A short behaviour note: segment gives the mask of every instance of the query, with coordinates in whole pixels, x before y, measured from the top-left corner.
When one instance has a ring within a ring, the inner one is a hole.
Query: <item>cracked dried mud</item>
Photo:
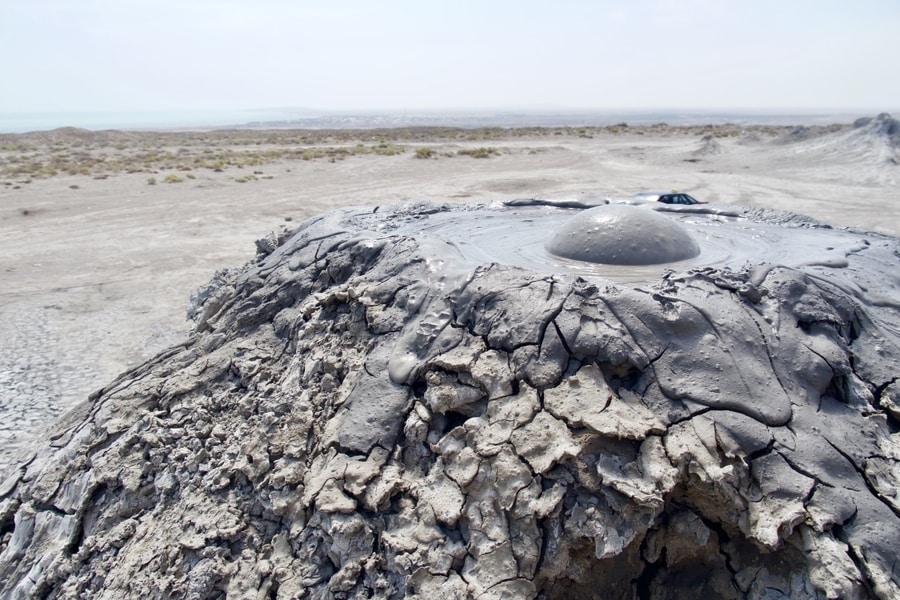
[[[734,205],[658,214],[680,222],[701,247],[698,257],[634,272],[553,258],[543,246],[556,227],[578,212],[570,200],[449,204],[414,202],[333,210],[259,243],[257,260],[219,275],[194,298],[191,336],[103,386],[60,420],[14,464],[0,488],[0,592],[10,598],[136,597],[377,598],[894,598],[900,595],[900,431],[898,238],[859,230],[837,230],[799,215]]]

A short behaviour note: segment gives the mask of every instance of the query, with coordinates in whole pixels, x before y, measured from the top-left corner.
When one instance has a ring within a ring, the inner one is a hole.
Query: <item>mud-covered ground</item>
[[[50,421],[127,368],[141,363],[188,334],[185,312],[190,294],[221,268],[236,267],[253,258],[256,240],[338,206],[391,204],[411,200],[461,202],[592,194],[622,197],[646,189],[680,189],[708,202],[776,208],[808,214],[837,226],[858,227],[900,235],[900,193],[896,135],[887,121],[875,121],[858,125],[808,128],[675,127],[671,126],[502,130],[415,129],[348,132],[260,131],[185,133],[90,132],[71,130],[0,137],[0,415],[0,467],[23,444],[45,429]]]

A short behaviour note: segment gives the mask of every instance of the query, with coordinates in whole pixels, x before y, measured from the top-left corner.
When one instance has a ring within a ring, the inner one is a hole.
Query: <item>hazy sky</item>
[[[319,0],[0,0],[0,111],[46,111],[226,109],[292,107],[339,109],[603,108],[851,109],[890,110],[900,105],[900,0],[495,0]]]

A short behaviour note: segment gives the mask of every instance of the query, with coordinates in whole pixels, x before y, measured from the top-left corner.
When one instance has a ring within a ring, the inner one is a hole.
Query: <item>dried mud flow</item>
[[[0,596],[11,598],[304,598],[596,598],[896,598],[900,593],[900,437],[898,239],[859,231],[836,231],[806,219],[763,210],[672,212],[700,243],[699,257],[633,274],[552,258],[541,245],[575,210],[524,202],[514,206],[413,204],[340,210],[311,220],[283,239],[263,240],[258,259],[240,270],[222,273],[195,297],[196,330],[188,340],[116,379],[60,422],[0,487]]]

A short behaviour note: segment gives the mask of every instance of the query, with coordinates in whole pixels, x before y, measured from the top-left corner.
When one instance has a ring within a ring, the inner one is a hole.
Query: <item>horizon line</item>
[[[883,110],[848,109],[760,108],[741,109],[721,108],[629,108],[553,108],[547,107],[436,109],[317,109],[297,107],[284,108],[227,109],[164,109],[100,111],[42,111],[18,112],[0,111],[0,134],[17,134],[53,130],[69,127],[94,131],[113,130],[154,131],[202,129],[282,128],[317,129],[374,129],[391,127],[440,126],[467,128],[490,127],[519,128],[526,127],[605,126],[621,122],[642,125],[663,123],[679,125],[743,124],[764,125],[811,125],[851,123],[858,119],[892,112]]]

